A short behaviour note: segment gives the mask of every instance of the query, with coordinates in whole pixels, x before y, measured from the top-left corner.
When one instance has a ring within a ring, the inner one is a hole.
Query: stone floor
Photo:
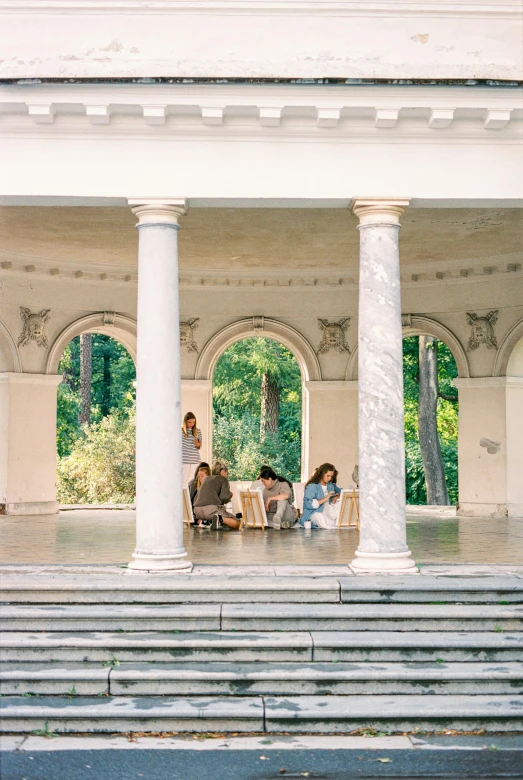
[[[133,510],[75,509],[48,516],[0,516],[0,564],[123,564],[129,561],[135,545],[135,514]],[[355,529],[336,531],[295,530],[283,532],[255,530],[210,532],[206,529],[185,528],[184,539],[189,558],[194,564],[263,565],[306,564],[345,564],[351,560],[357,545],[357,533]],[[423,507],[409,507],[407,530],[408,543],[416,563],[459,564],[523,564],[523,519],[457,518],[454,510]]]

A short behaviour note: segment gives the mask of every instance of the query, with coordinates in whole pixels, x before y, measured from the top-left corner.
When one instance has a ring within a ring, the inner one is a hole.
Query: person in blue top
[[[332,464],[324,463],[317,469],[306,484],[304,492],[303,513],[299,522],[302,527],[307,527],[327,529],[336,529],[339,510],[339,495],[342,491],[333,481],[337,472]]]

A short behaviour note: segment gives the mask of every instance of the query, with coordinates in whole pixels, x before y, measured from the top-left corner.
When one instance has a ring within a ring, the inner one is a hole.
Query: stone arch
[[[514,350],[520,339],[523,339],[523,317],[510,329],[500,346],[496,356],[493,371],[493,376],[497,377],[506,375],[509,361]]]
[[[22,372],[22,368],[20,356],[16,342],[6,325],[0,320],[0,348],[5,355],[7,362],[7,372],[20,373]]]
[[[406,317],[406,323],[402,330],[403,338],[410,336],[421,335],[428,335],[438,339],[446,344],[451,351],[455,360],[458,372],[458,377],[462,378],[466,378],[470,377],[470,370],[467,356],[464,348],[459,340],[452,331],[439,322],[428,317],[415,315]],[[357,359],[358,349],[357,344],[350,357],[346,373],[346,380],[357,380]]]
[[[321,368],[317,357],[311,345],[297,330],[275,319],[260,317],[247,318],[237,321],[220,330],[206,343],[199,356],[195,371],[195,380],[212,380],[214,369],[221,354],[232,344],[245,338],[254,337],[261,337],[272,338],[280,342],[290,350],[296,358],[300,367],[303,381],[321,381]]]
[[[115,339],[125,347],[136,364],[136,337],[137,329],[136,322],[128,317],[111,312],[100,312],[85,316],[73,322],[64,329],[55,340],[48,353],[46,364],[46,374],[57,374],[60,359],[67,344],[78,335],[88,332],[105,334]]]

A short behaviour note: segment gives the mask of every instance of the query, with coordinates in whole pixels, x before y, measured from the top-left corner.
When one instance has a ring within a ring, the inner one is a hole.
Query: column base
[[[126,573],[131,574],[164,573],[183,574],[189,574],[193,568],[192,562],[185,560],[186,554],[185,552],[179,555],[150,555],[139,553],[133,553],[133,560],[128,564]]]
[[[358,551],[354,552],[356,557],[348,566],[354,574],[394,574],[405,575],[410,574],[414,575],[419,574],[419,570],[412,559],[410,550],[396,553],[369,553]]]
[[[40,501],[38,502],[24,502],[0,504],[0,514],[9,515],[53,515],[59,513],[59,504],[55,501]]]
[[[458,505],[456,513],[458,517],[472,517],[495,518],[505,518],[512,515],[510,515],[508,504],[503,503],[499,504],[493,503],[483,503],[461,502]],[[518,516],[514,514],[513,517]]]

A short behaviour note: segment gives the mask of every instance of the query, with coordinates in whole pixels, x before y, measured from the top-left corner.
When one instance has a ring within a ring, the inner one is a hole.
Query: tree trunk
[[[260,433],[262,438],[268,433],[277,433],[279,426],[280,391],[278,381],[269,374],[264,373],[262,377],[261,396],[261,408]]]
[[[81,425],[90,423],[91,417],[91,397],[92,375],[92,336],[88,333],[80,334],[80,390],[81,406],[79,416],[79,422]]]
[[[428,336],[419,336],[419,389],[418,412],[418,433],[425,475],[425,479],[427,490],[427,505],[448,505],[449,501],[444,468],[437,428],[438,370],[438,361],[437,340]]]
[[[103,355],[103,381],[102,392],[101,413],[103,417],[107,416],[109,414],[111,406],[111,381],[110,362],[111,358],[107,350],[107,345],[105,345],[105,349]]]

